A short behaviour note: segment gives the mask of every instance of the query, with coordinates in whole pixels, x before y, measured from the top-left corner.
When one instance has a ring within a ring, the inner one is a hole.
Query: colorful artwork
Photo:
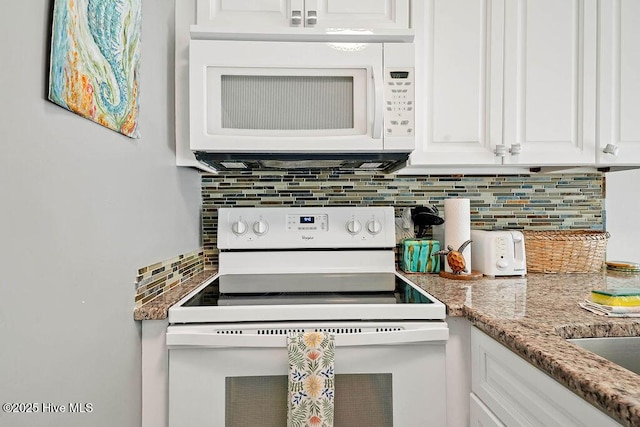
[[[55,0],[52,37],[49,100],[88,119],[133,138],[138,138],[138,76],[141,17],[141,0]]]

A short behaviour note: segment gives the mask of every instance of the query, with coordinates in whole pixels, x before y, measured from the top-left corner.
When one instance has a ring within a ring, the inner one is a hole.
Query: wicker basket
[[[601,271],[605,260],[607,241],[610,235],[606,232],[587,230],[563,230],[561,231],[523,231],[525,239],[525,247],[528,272],[555,273],[588,273]]]

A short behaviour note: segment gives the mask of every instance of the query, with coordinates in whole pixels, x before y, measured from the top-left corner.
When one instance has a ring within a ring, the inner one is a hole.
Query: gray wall
[[[606,174],[606,228],[611,234],[607,247],[607,259],[625,261],[640,262],[640,232],[638,219],[640,210],[639,186],[640,182],[640,169],[627,171],[610,173]]]
[[[140,140],[132,140],[77,116],[45,100],[52,0],[4,1],[0,24],[0,209],[0,403],[9,402],[67,404],[71,402],[91,403],[94,411],[88,414],[8,414],[0,411],[0,426],[133,427],[140,425],[141,404],[140,365],[140,324],[133,321],[134,279],[138,268],[200,247],[200,177],[195,171],[176,168],[173,147],[173,0],[143,1],[140,118]]]

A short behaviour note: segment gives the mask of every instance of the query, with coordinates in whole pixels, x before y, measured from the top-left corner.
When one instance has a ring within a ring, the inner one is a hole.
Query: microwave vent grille
[[[221,162],[221,165],[226,169],[247,169],[249,168],[247,164],[243,162],[233,162],[229,161],[227,162]]]
[[[388,152],[382,153],[378,152],[348,153],[323,153],[319,152],[309,153],[276,152],[268,153],[224,153],[196,151],[195,155],[198,161],[218,171],[233,170],[285,170],[317,169],[326,170],[359,170],[374,171],[386,173],[392,173],[406,166],[410,152]]]

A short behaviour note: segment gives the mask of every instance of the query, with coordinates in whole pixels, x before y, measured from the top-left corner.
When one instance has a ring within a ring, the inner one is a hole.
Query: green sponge
[[[635,306],[640,306],[640,288],[621,288],[619,289],[595,290],[591,290],[591,301],[598,304],[610,306],[624,306],[628,307]]]

